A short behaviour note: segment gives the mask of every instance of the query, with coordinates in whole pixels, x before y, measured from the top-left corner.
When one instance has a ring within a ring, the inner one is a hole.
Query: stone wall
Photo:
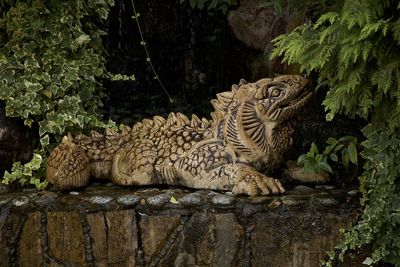
[[[3,192],[0,198],[1,211],[0,218],[0,266],[259,266],[308,267],[319,266],[319,261],[325,257],[325,251],[332,249],[340,238],[339,229],[347,226],[356,220],[358,211],[356,191],[349,192],[322,187],[318,189],[300,186],[280,197],[236,197],[211,191],[197,191],[182,189],[144,189],[122,188],[111,185],[96,185],[79,192],[57,192],[28,189],[21,191]],[[342,266],[359,266],[363,258],[359,256],[347,260]]]

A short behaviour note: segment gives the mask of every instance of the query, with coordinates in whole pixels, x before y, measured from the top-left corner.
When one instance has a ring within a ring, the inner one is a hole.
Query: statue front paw
[[[239,178],[237,182],[232,189],[232,193],[236,195],[243,194],[251,196],[262,195],[268,195],[284,193],[285,191],[280,181],[276,179],[269,177],[257,172],[253,172],[245,174]]]

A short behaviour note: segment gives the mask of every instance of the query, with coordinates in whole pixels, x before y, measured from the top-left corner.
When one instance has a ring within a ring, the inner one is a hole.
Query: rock
[[[12,198],[10,197],[1,197],[0,200],[0,205],[4,205],[12,200]]]
[[[181,216],[177,215],[167,215],[163,216],[142,216],[139,223],[140,230],[144,253],[144,257],[146,266],[151,266],[152,262],[156,261],[155,256],[166,253],[165,249],[169,250],[169,241],[174,241],[173,236],[173,232],[176,232],[181,220]]]
[[[58,196],[56,193],[48,191],[44,191],[39,193],[40,196],[39,197],[35,199],[35,203],[41,206],[45,206],[50,205],[50,204],[55,202],[55,200]]]
[[[142,198],[136,195],[124,195],[117,198],[117,203],[121,205],[127,206],[127,207],[136,205],[140,200]]]
[[[335,189],[335,186],[329,185],[316,185],[315,187],[316,189],[329,190]]]
[[[148,197],[146,201],[149,205],[153,206],[158,207],[162,206],[168,202],[170,201],[171,195],[167,193],[162,193],[164,194],[160,194]]]
[[[213,204],[218,205],[229,205],[233,203],[235,199],[233,196],[231,196],[219,194],[220,195],[213,196],[211,200]]]
[[[70,195],[78,195],[81,193],[74,191],[69,192]]]
[[[339,203],[339,201],[331,197],[318,197],[313,199],[313,203],[317,204],[317,205],[329,207],[337,206]]]
[[[17,206],[21,206],[25,205],[29,203],[29,198],[24,196],[20,197],[13,199],[11,203],[13,204],[11,205]]]
[[[183,204],[181,205],[189,206],[194,205],[192,206],[200,205],[203,201],[203,199],[200,193],[195,192],[186,195],[179,199],[179,203]]]
[[[289,206],[297,206],[305,204],[308,201],[304,198],[300,198],[292,195],[293,196],[283,196],[281,199],[283,204]]]
[[[279,199],[273,199],[275,200],[271,201],[271,203],[269,203],[267,207],[270,209],[274,209],[279,207],[282,203],[283,202]]]
[[[358,190],[350,190],[352,191],[348,191],[347,194],[351,196],[356,196],[360,193],[359,192]]]
[[[329,176],[326,172],[322,171],[318,173],[311,172],[309,173],[305,173],[302,166],[298,164],[294,161],[289,160],[286,164],[287,165],[285,170],[284,171],[283,175],[285,179],[290,179],[302,182],[303,183],[314,182],[319,183],[323,183],[329,181]]]
[[[43,252],[41,242],[42,244],[40,229],[41,221],[41,217],[40,212],[35,212],[27,214],[27,219],[22,229],[21,238],[19,244],[20,266],[40,266],[44,265],[43,260],[42,254]]]
[[[255,214],[253,219],[250,223],[255,225],[249,242],[252,250],[252,266],[304,266],[315,267],[320,266],[320,260],[325,258],[327,250],[333,249],[337,241],[340,236],[339,229],[350,223],[351,219],[347,217],[345,219],[333,213],[327,213],[321,214],[314,212],[305,214],[303,210],[290,216],[284,214],[268,213]],[[342,266],[358,266],[360,265],[349,265]],[[331,235],[326,235],[328,230]]]
[[[242,240],[244,236],[244,232],[243,228],[238,222],[233,213],[214,214],[199,212],[192,215],[183,228],[181,232],[177,231],[175,241],[169,247],[165,254],[158,263],[157,266],[177,266],[181,267],[188,266],[243,266],[242,258],[244,253],[242,245]]]
[[[92,196],[94,197],[90,197],[89,200],[91,203],[96,204],[103,205],[107,204],[113,200],[113,198],[109,196]]]
[[[137,260],[138,242],[137,244],[138,236],[136,222],[136,218],[134,210],[125,210],[121,211],[87,214],[87,220],[89,227],[89,234],[92,241],[92,248],[94,259],[94,266],[136,266]]]
[[[276,21],[273,7],[267,7],[259,8],[260,1],[254,1],[253,5],[242,5],[237,9],[229,12],[227,16],[229,26],[236,38],[248,46],[257,50],[263,51],[272,39],[272,32],[274,31],[273,27],[280,28],[285,28],[284,21],[280,20]]]
[[[79,212],[48,212],[47,217],[48,249],[49,256],[58,261],[67,261],[71,264],[79,266],[85,265],[85,252],[83,232]]]
[[[304,194],[309,193],[315,192],[315,189],[312,188],[307,186],[301,185],[296,186],[293,190],[293,192],[298,193]]]

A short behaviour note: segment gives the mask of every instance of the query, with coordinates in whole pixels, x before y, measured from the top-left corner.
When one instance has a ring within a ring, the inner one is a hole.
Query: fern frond
[[[345,1],[345,3],[342,10],[340,18],[341,23],[346,26],[349,30],[353,28],[355,26],[361,26],[366,24],[370,22],[371,14],[371,13],[368,7],[365,2],[366,1],[360,0],[356,0],[354,1]]]
[[[400,45],[400,18],[399,18],[394,22],[392,23],[390,27],[392,34],[393,38],[397,43],[397,45]]]
[[[363,40],[369,37],[373,34],[377,33],[378,31],[382,31],[383,36],[386,36],[390,23],[389,25],[390,18],[386,20],[380,20],[374,23],[369,23],[362,27],[361,32],[359,38],[359,40]]]
[[[326,22],[329,22],[330,25],[334,23],[339,17],[337,12],[329,12],[320,16],[320,17],[316,22],[313,27],[315,29],[316,29],[322,25]]]

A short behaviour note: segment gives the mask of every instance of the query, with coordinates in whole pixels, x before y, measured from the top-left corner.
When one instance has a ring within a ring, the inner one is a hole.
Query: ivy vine
[[[5,9],[8,3],[8,10],[0,12],[0,63],[2,67],[0,71],[0,99],[6,102],[6,116],[22,118],[27,126],[31,127],[33,123],[38,123],[41,148],[35,152],[33,160],[25,165],[15,162],[11,173],[6,172],[2,182],[7,184],[13,181],[18,181],[23,184],[31,183],[41,188],[45,186],[47,182],[39,182],[40,173],[31,172],[43,168],[46,149],[50,142],[58,140],[63,133],[67,131],[74,133],[86,127],[103,127],[107,125],[100,120],[97,109],[102,106],[101,98],[104,90],[98,79],[106,76],[111,77],[105,70],[105,53],[101,37],[105,34],[101,26],[107,18],[109,9],[113,4],[113,0],[92,0],[84,1],[76,0],[66,1],[50,0],[46,1],[36,0],[29,1],[10,1],[1,7]]]

